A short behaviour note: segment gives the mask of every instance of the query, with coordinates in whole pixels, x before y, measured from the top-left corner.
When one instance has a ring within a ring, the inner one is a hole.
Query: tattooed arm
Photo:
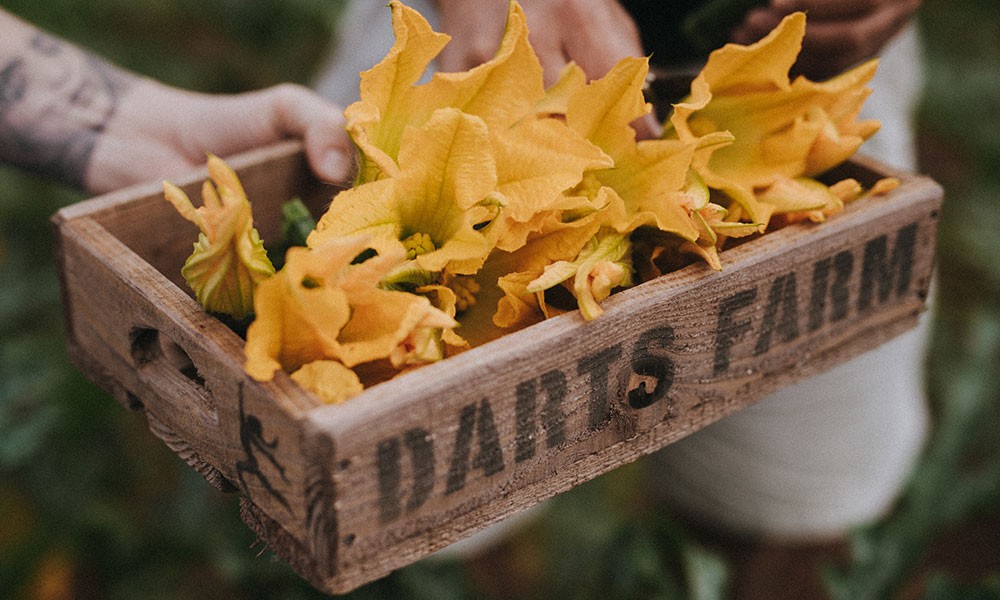
[[[342,111],[301,86],[284,84],[258,91],[232,95],[208,95],[177,89],[123,70],[71,44],[46,34],[0,9],[0,160],[94,193],[103,192],[134,183],[168,177],[205,162],[206,151],[223,156],[292,137],[303,139],[311,167],[322,180],[341,181],[348,177],[350,144],[344,131]]]
[[[4,41],[0,47],[0,134],[0,160],[73,184],[83,184],[86,167],[98,137],[111,116],[121,94],[135,81],[134,77],[87,56],[0,12],[0,32]]]

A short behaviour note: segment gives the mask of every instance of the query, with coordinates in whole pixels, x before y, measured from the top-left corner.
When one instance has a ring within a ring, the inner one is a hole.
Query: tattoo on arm
[[[83,187],[85,175],[94,146],[115,111],[122,96],[136,77],[68,43],[39,31],[19,54],[0,66],[0,160],[78,187]]]

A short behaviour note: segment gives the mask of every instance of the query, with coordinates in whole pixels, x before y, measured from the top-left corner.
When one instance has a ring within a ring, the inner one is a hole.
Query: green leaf
[[[306,240],[316,226],[316,220],[300,198],[295,198],[283,204],[281,210],[283,220],[282,225],[283,244],[287,247],[296,246],[306,246]]]

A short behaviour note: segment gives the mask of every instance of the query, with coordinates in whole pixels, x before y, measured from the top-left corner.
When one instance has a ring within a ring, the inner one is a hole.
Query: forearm
[[[77,187],[84,187],[87,170],[97,142],[118,108],[124,95],[139,78],[77,47],[43,32],[5,12],[0,10],[0,78],[0,162],[11,164]]]

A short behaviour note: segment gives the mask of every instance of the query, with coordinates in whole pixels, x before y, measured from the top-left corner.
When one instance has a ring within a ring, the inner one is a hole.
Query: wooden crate
[[[126,406],[146,414],[151,430],[219,489],[241,493],[243,518],[278,554],[318,588],[341,593],[382,576],[497,521],[688,435],[776,390],[880,344],[911,327],[926,304],[942,190],[932,181],[857,157],[840,170],[868,185],[883,175],[899,176],[903,185],[886,196],[863,199],[821,225],[796,224],[726,251],[721,274],[700,263],[617,294],[605,302],[606,314],[589,324],[572,312],[373,387],[342,405],[322,405],[283,374],[265,385],[243,373],[243,340],[192,300],[179,272],[197,233],[163,198],[159,185],[139,186],[65,208],[55,216],[70,354],[78,367]],[[291,142],[231,159],[254,204],[256,222],[265,240],[276,238],[280,203],[299,195],[320,210],[335,191],[312,180],[299,146]],[[207,172],[200,169],[179,182],[193,199]]]

